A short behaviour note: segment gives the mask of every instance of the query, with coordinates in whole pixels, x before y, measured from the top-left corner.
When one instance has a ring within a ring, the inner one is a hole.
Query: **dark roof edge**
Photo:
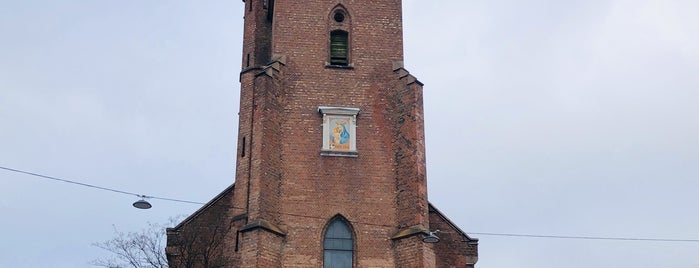
[[[455,224],[449,219],[439,210],[430,202],[428,202],[429,213],[430,212],[434,212],[449,225],[457,231],[470,242],[475,242],[479,241],[479,239],[470,237],[467,233],[462,230]]]
[[[198,216],[205,210],[212,206],[218,201],[226,195],[226,194],[234,189],[235,183],[233,183],[212,199],[196,211],[184,219],[184,220],[174,227],[168,229],[178,229]]]

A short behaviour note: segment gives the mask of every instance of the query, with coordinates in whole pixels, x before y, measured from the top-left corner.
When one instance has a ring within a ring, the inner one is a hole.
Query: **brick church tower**
[[[471,267],[477,262],[477,240],[469,237],[428,202],[427,195],[422,95],[422,84],[403,67],[402,0],[357,1],[353,0],[244,0],[245,8],[242,70],[240,74],[241,90],[235,183],[177,226],[167,230],[167,255],[171,267]],[[436,230],[440,241],[434,244],[422,241]]]

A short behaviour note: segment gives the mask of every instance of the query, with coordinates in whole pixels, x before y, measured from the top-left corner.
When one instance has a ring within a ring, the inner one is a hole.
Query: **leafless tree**
[[[100,267],[119,268],[169,268],[165,250],[166,230],[165,225],[149,223],[147,228],[137,232],[121,232],[115,226],[115,238],[99,243],[94,243],[93,245],[113,253],[112,257],[94,260],[92,264]],[[173,266],[179,268],[192,268],[196,267],[213,268],[225,267],[230,262],[223,252],[225,240],[232,226],[224,224],[210,226],[199,226],[195,229],[179,233],[177,237],[177,245],[174,252],[177,256],[177,262]],[[167,226],[174,226],[178,219],[171,219]]]
[[[165,253],[165,227],[160,224],[149,223],[148,228],[144,229],[139,232],[131,232],[125,233],[114,227],[115,231],[115,237],[109,240],[99,243],[94,243],[93,245],[113,253],[113,256],[105,259],[97,259],[91,263],[97,266],[115,268],[124,268],[128,267],[137,268],[167,268],[168,265]]]

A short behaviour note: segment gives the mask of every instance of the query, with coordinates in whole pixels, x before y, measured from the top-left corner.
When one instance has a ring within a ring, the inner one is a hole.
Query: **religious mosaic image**
[[[350,150],[350,141],[351,136],[349,126],[351,118],[342,116],[344,117],[330,117],[329,120],[330,125],[329,130],[329,146],[331,150]]]

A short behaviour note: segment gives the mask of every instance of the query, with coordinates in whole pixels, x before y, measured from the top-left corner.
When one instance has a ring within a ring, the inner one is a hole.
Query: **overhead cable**
[[[0,166],[0,168],[5,170],[23,174],[58,181],[78,185],[97,189],[119,193],[123,194],[136,196],[140,198],[146,198],[163,200],[177,202],[195,204],[204,204],[206,203],[169,198],[147,195],[131,192],[109,188],[90,184],[75,181],[51,176],[44,175],[32,172],[25,171],[11,168]]]
[[[646,238],[624,237],[583,236],[551,235],[525,234],[504,233],[482,232],[467,232],[468,234],[473,235],[498,236],[509,237],[537,238],[552,239],[565,239],[588,240],[601,240],[624,241],[667,242],[699,242],[699,239],[681,239],[659,238]],[[168,201],[184,203],[204,205],[206,203],[154,196],[146,195],[89,184],[60,178],[40,174],[11,168],[4,167],[0,166],[0,169],[57,181],[93,188],[107,191],[136,196],[142,198],[149,198]],[[325,218],[299,214],[276,212],[279,214],[300,217],[313,218],[326,220]],[[396,226],[378,224],[363,222],[354,222],[359,224],[388,227],[394,227]],[[238,209],[245,209],[233,206],[229,206],[227,207]]]

